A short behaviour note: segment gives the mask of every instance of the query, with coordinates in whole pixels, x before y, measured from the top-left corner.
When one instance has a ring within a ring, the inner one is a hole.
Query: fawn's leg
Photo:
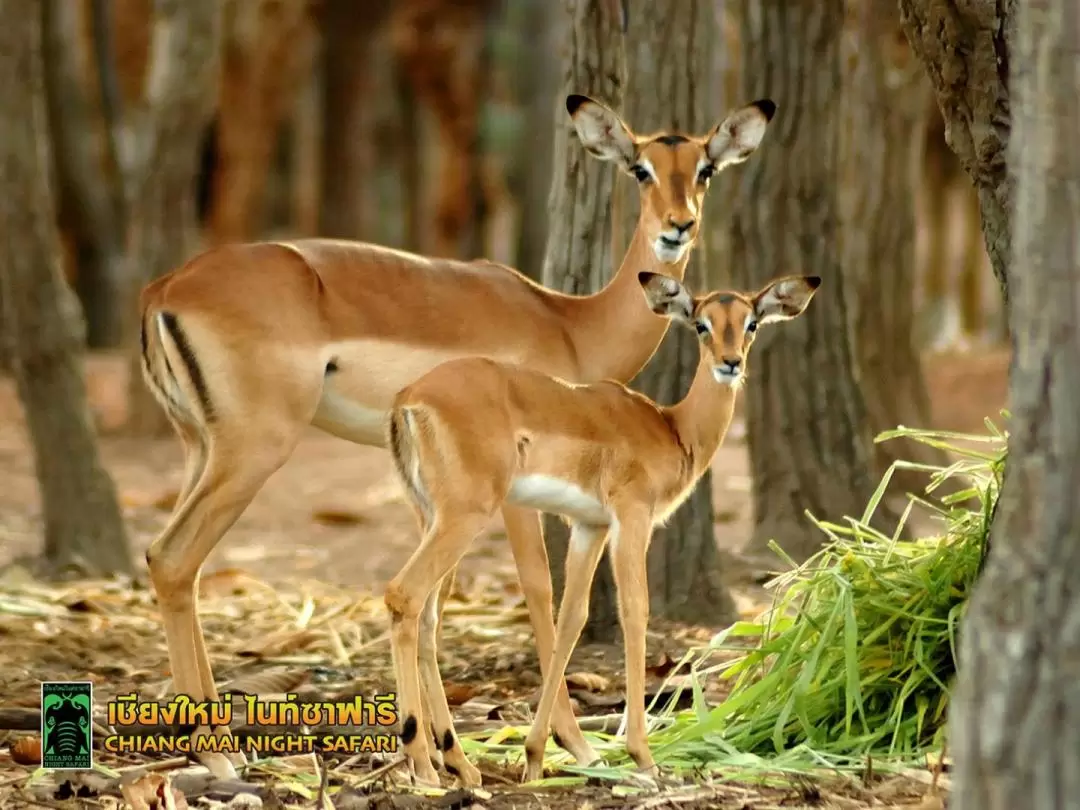
[[[608,527],[597,527],[575,524],[572,529],[566,561],[566,571],[564,591],[559,611],[553,651],[544,677],[540,700],[533,723],[525,742],[526,758],[523,781],[528,782],[542,777],[545,744],[550,732],[550,722],[559,684],[565,685],[564,676],[566,667],[588,616],[590,586],[608,535]]]
[[[619,612],[624,638],[626,678],[627,730],[627,751],[641,771],[655,772],[655,767],[647,739],[645,699],[646,634],[649,611],[649,598],[646,557],[651,535],[651,520],[647,512],[635,511],[620,516],[620,531],[617,542],[611,544],[611,558],[618,599]]]
[[[533,510],[504,506],[502,510],[507,534],[533,628],[543,682],[548,679],[552,653],[555,643],[555,626],[553,612],[553,596],[549,562],[544,541],[541,514]],[[551,721],[555,743],[571,754],[579,764],[586,765],[596,761],[598,757],[594,749],[585,739],[575,716],[564,678],[556,677],[557,689]]]
[[[453,717],[449,707],[438,666],[437,653],[437,639],[440,625],[441,607],[452,586],[454,569],[443,578],[441,587],[429,595],[420,617],[418,648],[421,687],[426,696],[429,714],[428,723],[436,750],[441,752],[442,763],[448,773],[457,776],[464,786],[478,786],[482,783],[479,770],[465,757],[453,726]]]
[[[420,545],[386,589],[385,600],[391,616],[391,643],[397,683],[398,713],[402,720],[401,740],[417,782],[438,787],[438,778],[430,758],[429,740],[425,725],[419,668],[419,643],[420,615],[429,597],[435,594],[439,583],[457,564],[473,540],[487,526],[491,513],[471,512],[452,516],[436,515]]]

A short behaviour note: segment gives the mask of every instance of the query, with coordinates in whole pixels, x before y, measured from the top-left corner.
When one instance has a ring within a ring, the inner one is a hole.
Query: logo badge
[[[42,767],[46,769],[92,769],[92,712],[93,700],[92,683],[88,681],[70,682],[41,682],[41,711]]]

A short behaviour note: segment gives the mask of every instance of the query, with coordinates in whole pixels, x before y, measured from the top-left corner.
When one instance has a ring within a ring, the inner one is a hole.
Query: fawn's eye
[[[704,167],[699,171],[697,179],[699,183],[706,183],[713,177],[716,171],[716,167],[710,164]]]
[[[702,321],[695,321],[695,327],[696,331],[699,336],[708,334],[710,330],[707,324]]]
[[[755,321],[749,321],[746,325],[746,332],[751,333],[756,332],[759,324]]]
[[[651,180],[652,176],[650,172],[642,166],[636,165],[631,168],[631,172],[638,182],[641,183],[647,182]]]

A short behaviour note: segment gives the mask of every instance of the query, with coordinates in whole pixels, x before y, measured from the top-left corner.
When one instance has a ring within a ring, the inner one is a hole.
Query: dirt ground
[[[316,683],[323,696],[348,687],[366,694],[393,689],[381,588],[407,559],[416,542],[412,516],[401,501],[387,496],[390,468],[385,452],[351,444],[311,431],[291,460],[274,476],[211,557],[204,571],[202,611],[218,681],[270,677],[274,692]],[[158,615],[145,585],[121,590],[95,582],[48,589],[31,581],[18,561],[40,553],[39,503],[32,461],[12,383],[0,382],[0,600],[7,593],[17,606],[0,613],[0,709],[36,706],[38,681],[88,676],[106,698],[131,689],[164,695],[168,687],[168,661]],[[538,667],[510,556],[497,525],[462,562],[456,605],[447,614],[442,670],[459,721],[481,711],[489,722],[527,722],[538,695]],[[126,365],[121,358],[94,355],[86,362],[92,407],[102,429],[102,450],[125,507],[137,560],[164,524],[182,469],[177,440],[137,441],[110,432],[122,419]],[[982,433],[985,416],[998,420],[1006,399],[1006,350],[926,357],[935,428]],[[755,786],[753,795],[732,786],[696,786],[669,806],[751,808],[793,807],[940,806],[911,804],[925,791],[925,783],[893,789],[887,802],[848,784],[822,797],[824,788]],[[735,560],[751,526],[748,465],[742,426],[737,422],[713,464],[718,546]],[[621,653],[616,646],[595,645],[576,651],[569,672],[584,673],[573,695],[581,715],[603,715],[621,711]],[[430,799],[438,806],[628,806],[606,787],[581,786],[559,796],[516,792],[514,766],[485,769],[485,784],[501,785],[494,797]],[[716,628],[680,628],[653,621],[649,635],[650,690],[657,691],[674,662],[689,648],[703,643]],[[736,566],[731,580],[741,612],[750,616],[762,607],[761,588],[738,579]],[[0,731],[0,791],[26,773],[3,754],[5,732]],[[398,799],[367,797],[357,807],[406,807]],[[641,799],[641,806],[662,806],[666,801]],[[134,767],[131,759],[112,762],[113,767]]]

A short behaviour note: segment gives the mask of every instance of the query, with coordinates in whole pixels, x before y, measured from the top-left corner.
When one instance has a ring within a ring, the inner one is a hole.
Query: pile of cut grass
[[[845,525],[812,520],[830,539],[817,555],[771,581],[778,594],[771,608],[755,622],[739,622],[715,637],[712,648],[741,651],[739,658],[712,665],[706,654],[693,666],[698,678],[713,675],[735,679],[728,699],[714,708],[697,706],[695,722],[675,721],[652,735],[656,759],[713,763],[739,755],[784,760],[799,752],[826,767],[873,757],[907,762],[940,747],[956,660],[957,627],[980,566],[1006,456],[1005,436],[987,419],[988,436],[899,429],[879,436],[879,441],[903,435],[946,450],[959,460],[946,469],[899,462],[886,474],[861,519],[848,518]],[[971,485],[943,500],[943,507],[912,496],[893,537],[884,535],[868,526],[896,468],[920,469],[928,474],[928,494],[950,478],[963,475]],[[940,535],[913,540],[898,540],[916,502],[936,511],[943,527]]]
[[[771,608],[754,622],[738,622],[716,636],[708,650],[690,650],[668,679],[692,674],[693,709],[676,711],[681,689],[663,706],[650,706],[650,747],[660,767],[722,781],[756,779],[760,784],[781,783],[815,772],[860,773],[871,759],[878,774],[924,765],[928,754],[940,750],[956,656],[957,628],[979,570],[1006,458],[1006,437],[987,419],[987,436],[900,429],[880,435],[878,441],[904,436],[945,450],[958,461],[946,468],[899,462],[886,474],[860,519],[848,518],[841,524],[811,519],[828,538],[826,546],[806,563],[795,566],[768,584],[777,593]],[[887,537],[869,526],[896,468],[925,471],[930,494],[946,480],[961,476],[969,485],[935,504],[913,495],[893,535]],[[633,772],[621,731],[616,735],[586,733],[605,762],[599,767],[578,767],[551,743],[546,756],[568,775],[542,780],[549,784],[576,784],[587,778],[621,780]],[[510,763],[519,761],[526,728],[507,728],[495,736],[479,735],[462,741],[469,754]],[[915,540],[898,540],[916,503],[937,513],[941,533]],[[708,706],[702,685],[713,676],[735,680],[728,698],[717,706]]]

